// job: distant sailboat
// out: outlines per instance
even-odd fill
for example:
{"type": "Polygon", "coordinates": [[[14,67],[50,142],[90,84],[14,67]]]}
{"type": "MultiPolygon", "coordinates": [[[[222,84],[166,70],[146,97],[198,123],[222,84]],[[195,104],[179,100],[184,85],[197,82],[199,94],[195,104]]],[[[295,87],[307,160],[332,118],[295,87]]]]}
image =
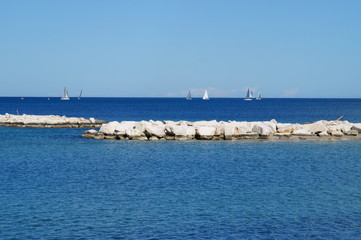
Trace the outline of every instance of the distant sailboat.
{"type": "Polygon", "coordinates": [[[63,95],[61,99],[62,100],[70,100],[67,89],[65,86],[63,95]]]}
{"type": "Polygon", "coordinates": [[[260,92],[258,92],[258,96],[257,96],[256,100],[261,100],[262,99],[261,96],[260,92]]]}
{"type": "Polygon", "coordinates": [[[253,92],[248,88],[246,96],[247,97],[243,100],[248,101],[252,101],[253,96],[253,92]]]}
{"type": "Polygon", "coordinates": [[[78,100],[80,100],[82,95],[82,89],[78,98],[78,100]]]}
{"type": "Polygon", "coordinates": [[[191,91],[189,90],[187,95],[186,100],[192,100],[191,93],[191,91]]]}
{"type": "Polygon", "coordinates": [[[209,100],[209,98],[207,90],[206,89],[202,99],[205,100],[209,100]]]}

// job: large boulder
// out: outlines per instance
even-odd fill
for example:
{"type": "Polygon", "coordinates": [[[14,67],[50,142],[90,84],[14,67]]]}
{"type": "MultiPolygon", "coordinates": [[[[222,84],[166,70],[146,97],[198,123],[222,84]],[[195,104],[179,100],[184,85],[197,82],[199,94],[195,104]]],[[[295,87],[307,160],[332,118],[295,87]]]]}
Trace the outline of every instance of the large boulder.
{"type": "Polygon", "coordinates": [[[232,140],[234,136],[239,134],[238,129],[237,127],[230,125],[225,125],[224,128],[224,139],[227,140],[232,140]]]}
{"type": "Polygon", "coordinates": [[[316,134],[327,131],[328,130],[327,128],[322,121],[319,121],[309,125],[309,132],[313,134],[316,134]]]}
{"type": "Polygon", "coordinates": [[[262,124],[257,124],[253,126],[252,131],[252,132],[256,133],[260,135],[267,136],[271,134],[272,132],[273,134],[273,129],[268,125],[263,124],[261,123],[262,124]]]}
{"type": "Polygon", "coordinates": [[[331,131],[331,135],[337,137],[341,137],[345,135],[340,131],[336,130],[335,130],[333,131],[331,131]]]}
{"type": "Polygon", "coordinates": [[[215,135],[216,136],[222,138],[224,138],[225,131],[224,128],[225,126],[223,122],[222,123],[218,123],[215,127],[216,128],[215,135]]]}
{"type": "Polygon", "coordinates": [[[145,125],[145,133],[148,137],[155,136],[159,138],[160,138],[164,137],[166,133],[165,132],[165,128],[164,124],[159,124],[155,123],[151,124],[152,123],[145,125]]]}
{"type": "Polygon", "coordinates": [[[352,124],[351,130],[355,130],[359,133],[361,133],[361,123],[354,123],[356,124],[352,124]]]}
{"type": "Polygon", "coordinates": [[[357,136],[359,132],[356,130],[350,130],[346,132],[345,135],[353,136],[357,136]]]}
{"type": "Polygon", "coordinates": [[[326,123],[328,124],[327,125],[328,131],[330,133],[334,131],[340,131],[344,133],[348,132],[348,131],[352,130],[353,125],[346,121],[330,121],[326,123]]]}
{"type": "Polygon", "coordinates": [[[285,123],[286,124],[281,123],[277,123],[277,132],[280,133],[292,133],[294,131],[294,127],[293,124],[285,123]]]}
{"type": "MultiPolygon", "coordinates": [[[[141,125],[140,124],[139,122],[131,121],[122,121],[121,123],[116,126],[114,132],[118,135],[124,135],[126,134],[126,130],[134,129],[138,128],[136,127],[141,125]]],[[[138,129],[138,130],[142,131],[139,129],[138,129]]]]}
{"type": "Polygon", "coordinates": [[[166,135],[173,136],[174,136],[176,140],[187,140],[192,139],[195,137],[196,133],[195,127],[186,125],[178,125],[174,126],[170,126],[168,130],[169,133],[166,135]]]}
{"type": "Polygon", "coordinates": [[[263,122],[263,124],[271,128],[273,133],[275,133],[277,130],[277,124],[276,120],[270,120],[272,121],[267,121],[263,122]]]}
{"type": "Polygon", "coordinates": [[[309,131],[309,128],[305,127],[306,128],[302,128],[295,130],[294,130],[292,134],[298,136],[310,136],[314,135],[309,131]]]}
{"type": "Polygon", "coordinates": [[[105,123],[107,124],[102,124],[102,125],[99,131],[101,133],[111,135],[111,134],[115,134],[115,129],[120,126],[120,123],[116,121],[112,121],[114,122],[105,123]]]}
{"type": "Polygon", "coordinates": [[[206,140],[210,140],[214,137],[216,130],[216,128],[214,127],[209,127],[203,126],[205,127],[200,127],[196,128],[196,137],[197,139],[206,140]]]}
{"type": "Polygon", "coordinates": [[[89,138],[94,138],[94,136],[99,132],[94,129],[91,129],[86,131],[85,132],[82,136],[82,137],[89,138]]]}
{"type": "Polygon", "coordinates": [[[252,132],[252,127],[253,129],[254,124],[249,122],[244,122],[245,121],[241,122],[231,122],[226,125],[230,126],[234,126],[236,127],[239,134],[248,133],[252,132]]]}
{"type": "Polygon", "coordinates": [[[127,137],[131,140],[148,140],[148,139],[145,134],[141,131],[138,129],[135,128],[131,129],[127,129],[126,132],[127,137]]]}

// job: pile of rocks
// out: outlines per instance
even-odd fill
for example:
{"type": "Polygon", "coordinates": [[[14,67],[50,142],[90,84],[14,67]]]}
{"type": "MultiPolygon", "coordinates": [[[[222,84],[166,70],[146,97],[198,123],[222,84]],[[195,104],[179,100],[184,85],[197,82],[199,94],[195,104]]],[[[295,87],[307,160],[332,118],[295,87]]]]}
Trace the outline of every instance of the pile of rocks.
{"type": "Polygon", "coordinates": [[[84,118],[71,117],[52,115],[25,115],[27,114],[19,115],[14,115],[6,113],[5,115],[0,115],[0,126],[19,127],[23,127],[46,128],[98,128],[107,122],[101,120],[97,120],[93,118],[86,119],[84,118]]]}
{"type": "Polygon", "coordinates": [[[199,121],[195,122],[181,121],[176,122],[172,121],[126,121],[120,122],[114,121],[102,125],[99,131],[93,129],[85,132],[82,136],[87,138],[100,139],[137,140],[150,140],[154,141],[159,140],[245,140],[264,139],[268,140],[287,139],[291,140],[310,139],[330,140],[337,139],[361,139],[361,123],[350,123],[347,121],[327,121],[323,120],[312,123],[302,124],[279,123],[275,120],[260,122],[242,122],[230,121],[226,122],[208,121],[199,121]]]}

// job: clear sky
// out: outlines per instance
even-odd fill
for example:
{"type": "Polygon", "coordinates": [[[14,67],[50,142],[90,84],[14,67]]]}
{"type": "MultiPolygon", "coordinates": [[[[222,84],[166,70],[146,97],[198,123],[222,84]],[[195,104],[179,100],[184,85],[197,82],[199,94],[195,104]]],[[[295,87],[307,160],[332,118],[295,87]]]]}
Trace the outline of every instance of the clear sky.
{"type": "Polygon", "coordinates": [[[47,1],[33,0],[0,0],[0,96],[61,96],[65,84],[69,89],[69,95],[76,96],[83,88],[84,96],[135,97],[184,97],[189,88],[196,95],[201,95],[204,89],[208,89],[210,97],[244,97],[247,86],[261,92],[266,97],[361,97],[361,1],[343,0],[336,1],[328,0],[218,0],[143,0],[108,0],[104,1],[78,0],[47,1]]]}

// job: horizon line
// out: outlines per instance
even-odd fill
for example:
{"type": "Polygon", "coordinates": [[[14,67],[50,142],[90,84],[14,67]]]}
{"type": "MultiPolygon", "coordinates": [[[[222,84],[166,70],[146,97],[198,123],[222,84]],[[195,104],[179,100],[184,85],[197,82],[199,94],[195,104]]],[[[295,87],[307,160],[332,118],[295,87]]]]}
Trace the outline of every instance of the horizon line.
{"type": "MultiPolygon", "coordinates": [[[[361,97],[311,97],[262,97],[262,99],[361,99],[361,97]]],[[[137,96],[131,97],[122,97],[116,96],[118,97],[110,96],[100,96],[102,97],[96,96],[83,96],[85,97],[81,97],[81,99],[84,98],[160,98],[165,99],[163,98],[172,99],[186,99],[186,97],[166,97],[168,96],[160,97],[141,97],[137,96]]],[[[0,96],[0,98],[57,98],[61,99],[61,97],[57,96],[0,96]]],[[[247,97],[212,97],[209,99],[244,99],[247,97]]],[[[192,99],[202,99],[201,95],[200,97],[192,97],[192,99]]],[[[70,97],[70,99],[74,98],[76,99],[79,97],[70,97]]]]}

